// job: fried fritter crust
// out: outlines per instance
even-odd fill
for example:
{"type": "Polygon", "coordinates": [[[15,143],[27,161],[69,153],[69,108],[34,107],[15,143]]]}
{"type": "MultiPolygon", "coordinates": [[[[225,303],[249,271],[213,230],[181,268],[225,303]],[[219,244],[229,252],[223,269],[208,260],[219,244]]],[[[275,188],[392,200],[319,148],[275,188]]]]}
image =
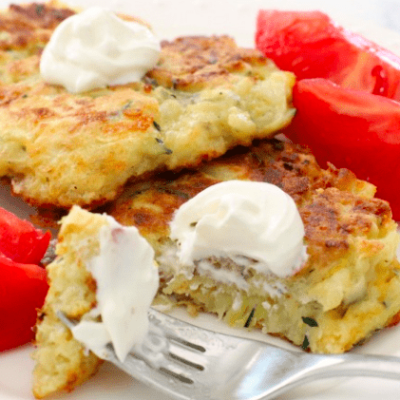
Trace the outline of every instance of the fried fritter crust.
{"type": "Polygon", "coordinates": [[[307,148],[275,139],[260,142],[249,148],[237,148],[218,159],[206,164],[198,170],[165,175],[153,180],[135,184],[115,203],[109,212],[123,224],[136,226],[155,248],[163,284],[157,302],[164,304],[185,304],[192,315],[202,311],[214,312],[230,325],[261,328],[265,332],[282,337],[313,352],[324,353],[341,353],[370,337],[373,333],[397,320],[400,309],[400,267],[396,257],[396,250],[399,240],[389,205],[384,201],[374,198],[375,189],[371,184],[358,180],[349,170],[333,168],[321,169],[307,148]],[[239,275],[234,279],[243,279],[246,290],[229,283],[216,281],[213,277],[198,272],[195,266],[181,266],[176,255],[176,245],[169,237],[169,225],[175,211],[185,202],[211,185],[230,179],[250,180],[275,184],[291,195],[297,205],[304,224],[308,259],[304,266],[293,275],[282,279],[272,275],[266,276],[228,260],[206,260],[215,268],[224,268],[239,275]],[[318,325],[310,327],[302,318],[315,321],[318,325]]]}
{"type": "Polygon", "coordinates": [[[72,10],[64,7],[59,3],[53,2],[48,4],[31,3],[23,6],[15,4],[10,5],[8,12],[0,14],[0,29],[2,33],[0,40],[0,50],[5,51],[21,52],[19,59],[26,55],[33,55],[49,41],[52,32],[58,24],[68,17],[76,13],[72,10]]]}
{"type": "Polygon", "coordinates": [[[269,137],[289,123],[294,113],[291,103],[291,89],[294,83],[294,75],[278,70],[274,64],[260,55],[257,51],[238,48],[232,39],[225,37],[188,37],[169,42],[163,42],[160,62],[141,82],[95,90],[77,95],[68,93],[62,87],[44,83],[39,73],[39,64],[41,52],[57,24],[74,12],[54,3],[13,6],[0,16],[0,176],[10,178],[13,191],[34,205],[68,208],[75,204],[87,207],[94,207],[115,198],[128,180],[151,175],[155,171],[181,169],[221,155],[236,145],[250,145],[253,139],[269,137]]]}
{"type": "Polygon", "coordinates": [[[232,150],[222,157],[202,165],[199,170],[160,174],[156,178],[131,185],[124,193],[111,207],[109,211],[121,224],[137,226],[141,233],[152,241],[153,246],[157,247],[159,242],[169,235],[169,224],[175,211],[185,202],[203,190],[212,185],[227,180],[238,179],[272,183],[288,193],[295,201],[298,207],[309,202],[316,190],[331,187],[335,187],[343,191],[349,191],[365,197],[373,197],[375,190],[374,186],[356,179],[355,175],[346,169],[337,169],[331,165],[327,170],[321,169],[308,148],[276,139],[261,141],[248,148],[238,147],[232,150]]]}
{"type": "Polygon", "coordinates": [[[159,85],[180,90],[201,90],[211,86],[216,86],[224,83],[232,79],[232,74],[239,74],[245,76],[250,76],[260,79],[265,78],[265,59],[259,51],[252,49],[238,48],[234,40],[228,36],[215,37],[181,37],[171,42],[166,41],[162,42],[163,51],[156,67],[147,75],[155,80],[159,85]]]}

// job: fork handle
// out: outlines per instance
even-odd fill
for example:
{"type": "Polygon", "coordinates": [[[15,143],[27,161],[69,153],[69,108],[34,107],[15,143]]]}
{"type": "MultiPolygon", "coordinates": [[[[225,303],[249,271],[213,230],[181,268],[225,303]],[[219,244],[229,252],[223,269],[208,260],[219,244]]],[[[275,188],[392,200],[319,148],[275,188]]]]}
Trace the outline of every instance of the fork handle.
{"type": "Polygon", "coordinates": [[[284,378],[277,384],[264,391],[261,396],[254,398],[258,400],[272,398],[298,386],[320,379],[339,377],[367,377],[365,376],[389,379],[400,380],[400,358],[388,356],[380,356],[349,354],[339,355],[312,355],[308,354],[298,354],[299,358],[297,359],[295,372],[284,378]]]}
{"type": "Polygon", "coordinates": [[[400,358],[388,356],[358,355],[359,354],[344,354],[346,355],[318,356],[320,360],[307,368],[304,376],[300,378],[303,382],[320,378],[324,378],[344,376],[356,376],[361,377],[366,376],[389,379],[400,380],[400,358]]]}

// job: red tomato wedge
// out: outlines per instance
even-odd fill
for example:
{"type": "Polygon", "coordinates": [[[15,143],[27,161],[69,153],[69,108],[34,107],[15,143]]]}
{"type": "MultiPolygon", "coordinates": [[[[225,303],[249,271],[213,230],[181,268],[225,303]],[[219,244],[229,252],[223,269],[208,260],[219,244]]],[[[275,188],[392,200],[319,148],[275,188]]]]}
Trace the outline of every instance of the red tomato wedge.
{"type": "Polygon", "coordinates": [[[37,309],[42,307],[48,288],[45,269],[35,265],[27,264],[20,264],[13,261],[4,256],[0,256],[0,351],[6,350],[21,345],[30,341],[34,338],[33,328],[36,322],[37,314],[37,309]]]}
{"type": "Polygon", "coordinates": [[[44,232],[36,228],[28,221],[19,219],[17,216],[2,208],[0,208],[0,252],[12,260],[19,263],[35,264],[39,264],[45,253],[48,247],[51,236],[50,232],[44,232]]]}
{"type": "Polygon", "coordinates": [[[370,41],[337,25],[324,13],[316,11],[310,12],[267,10],[260,10],[257,20],[256,41],[257,48],[276,63],[281,69],[294,72],[298,79],[319,78],[325,78],[347,88],[360,90],[394,99],[400,100],[400,58],[389,51],[370,41]]]}
{"type": "Polygon", "coordinates": [[[35,264],[39,264],[47,249],[51,238],[50,232],[45,233],[33,226],[30,222],[20,219],[15,215],[0,207],[0,351],[7,350],[31,341],[34,337],[33,328],[36,322],[37,314],[37,309],[42,307],[48,288],[47,277],[45,269],[35,264]]]}
{"type": "Polygon", "coordinates": [[[400,204],[397,187],[400,180],[400,105],[395,101],[383,97],[348,89],[344,89],[325,79],[311,79],[298,81],[293,90],[294,103],[297,113],[292,123],[285,132],[293,141],[308,145],[321,165],[326,165],[326,161],[332,162],[336,167],[345,167],[355,172],[358,178],[369,181],[377,186],[377,196],[390,202],[395,220],[400,220],[400,204]]]}

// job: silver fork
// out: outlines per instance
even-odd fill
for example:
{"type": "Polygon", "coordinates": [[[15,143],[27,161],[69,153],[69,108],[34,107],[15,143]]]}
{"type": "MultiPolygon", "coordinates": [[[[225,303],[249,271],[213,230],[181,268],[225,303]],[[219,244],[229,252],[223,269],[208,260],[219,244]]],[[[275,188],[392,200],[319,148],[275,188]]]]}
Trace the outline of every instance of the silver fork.
{"type": "MultiPolygon", "coordinates": [[[[271,399],[297,386],[317,379],[344,376],[369,376],[392,379],[400,379],[400,358],[385,356],[376,356],[352,354],[336,355],[318,355],[281,348],[271,344],[218,333],[197,327],[151,309],[149,313],[150,328],[147,340],[141,348],[135,349],[135,353],[129,354],[123,363],[117,359],[111,344],[107,345],[106,359],[133,377],[173,398],[185,400],[252,400],[271,399]]],[[[71,328],[76,324],[59,311],[58,316],[65,325],[71,328]]]]}

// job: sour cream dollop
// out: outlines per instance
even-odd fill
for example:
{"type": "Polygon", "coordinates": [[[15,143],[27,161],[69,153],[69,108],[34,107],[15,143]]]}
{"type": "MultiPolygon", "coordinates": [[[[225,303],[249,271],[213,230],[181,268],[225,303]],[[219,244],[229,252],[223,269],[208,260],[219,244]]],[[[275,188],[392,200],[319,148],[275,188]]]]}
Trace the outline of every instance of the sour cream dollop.
{"type": "Polygon", "coordinates": [[[160,52],[160,42],[146,26],[132,21],[124,21],[108,10],[98,7],[94,7],[65,19],[55,30],[41,57],[40,68],[41,75],[47,83],[63,85],[69,92],[76,93],[87,91],[92,89],[138,81],[151,69],[156,65],[160,52]]]}
{"type": "Polygon", "coordinates": [[[184,265],[193,265],[195,261],[211,257],[230,258],[234,260],[244,256],[258,261],[264,273],[271,272],[280,277],[287,276],[291,274],[303,264],[305,256],[305,247],[303,243],[304,233],[304,226],[295,203],[292,198],[275,185],[259,182],[237,181],[233,180],[214,185],[206,189],[180,207],[174,216],[170,226],[171,230],[171,238],[177,240],[179,246],[178,255],[180,262],[184,265]]]}
{"type": "Polygon", "coordinates": [[[139,233],[135,227],[125,227],[116,222],[112,217],[106,216],[108,224],[102,227],[99,234],[100,253],[90,261],[87,266],[97,283],[96,297],[98,306],[90,312],[90,319],[82,319],[72,330],[73,336],[100,357],[104,359],[103,352],[106,344],[111,342],[119,359],[123,361],[128,353],[137,345],[143,344],[149,329],[148,310],[157,291],[159,282],[158,270],[154,261],[154,252],[151,246],[139,233]],[[100,315],[102,322],[96,322],[91,319],[100,315]]]}

